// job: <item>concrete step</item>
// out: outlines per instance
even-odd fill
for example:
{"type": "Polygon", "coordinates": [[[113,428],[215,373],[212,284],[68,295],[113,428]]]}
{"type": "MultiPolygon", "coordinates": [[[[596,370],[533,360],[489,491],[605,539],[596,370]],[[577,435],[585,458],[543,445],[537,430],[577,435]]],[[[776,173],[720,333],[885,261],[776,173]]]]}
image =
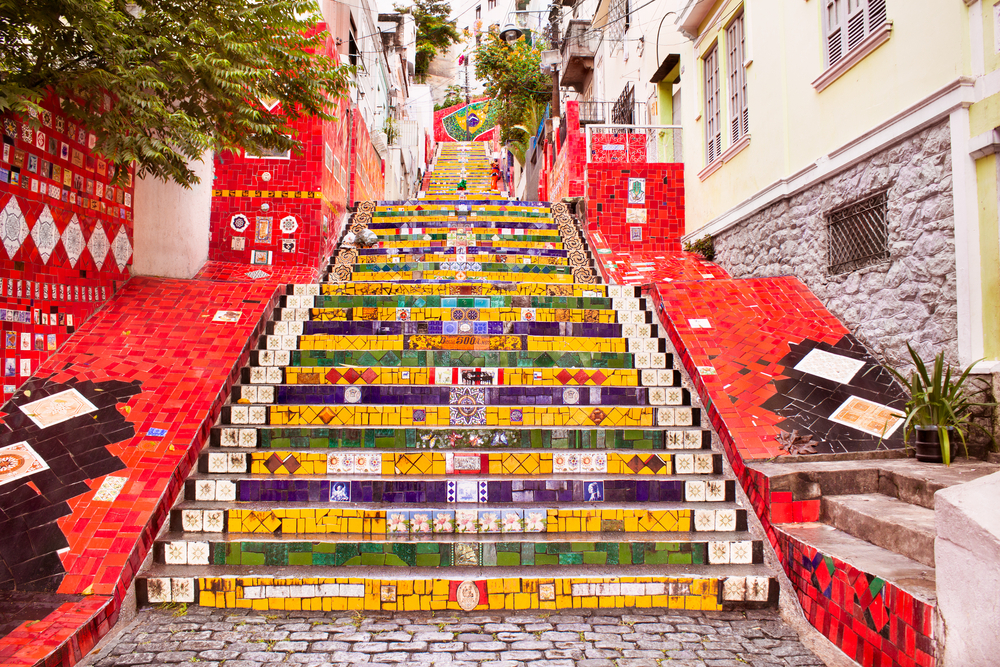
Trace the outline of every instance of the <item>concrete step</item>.
{"type": "Polygon", "coordinates": [[[934,511],[917,505],[911,504],[890,496],[876,493],[862,494],[823,496],[821,504],[821,520],[845,532],[916,561],[930,567],[935,567],[934,554],[935,526],[934,511]]]}
{"type": "Polygon", "coordinates": [[[891,583],[922,601],[932,605],[936,604],[935,568],[879,546],[823,523],[811,522],[783,524],[775,527],[777,533],[786,533],[804,544],[817,550],[820,554],[838,559],[869,575],[891,583]]]}

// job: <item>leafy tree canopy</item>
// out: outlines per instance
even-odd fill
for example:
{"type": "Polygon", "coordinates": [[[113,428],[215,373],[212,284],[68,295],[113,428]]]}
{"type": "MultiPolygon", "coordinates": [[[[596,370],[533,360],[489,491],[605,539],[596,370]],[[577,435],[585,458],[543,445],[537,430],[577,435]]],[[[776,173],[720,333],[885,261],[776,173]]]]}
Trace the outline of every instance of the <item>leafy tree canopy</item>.
{"type": "Polygon", "coordinates": [[[463,103],[465,99],[464,97],[462,88],[458,85],[452,84],[445,89],[445,96],[441,103],[435,105],[435,111],[436,111],[463,103]]]}
{"type": "Polygon", "coordinates": [[[501,141],[507,142],[523,131],[515,128],[524,121],[530,103],[535,102],[544,105],[551,95],[551,79],[541,72],[541,45],[537,42],[530,46],[523,37],[509,45],[494,34],[485,34],[475,53],[475,76],[484,82],[486,95],[500,101],[497,119],[501,132],[501,141]]]}
{"type": "Polygon", "coordinates": [[[416,37],[415,74],[421,80],[425,77],[435,56],[447,51],[451,45],[460,41],[461,37],[454,20],[449,20],[451,5],[445,0],[414,0],[412,6],[407,7],[395,5],[396,12],[413,14],[417,33],[416,37]]]}
{"type": "Polygon", "coordinates": [[[321,54],[325,37],[315,29],[320,16],[314,0],[134,0],[0,0],[0,112],[12,112],[27,117],[52,93],[63,98],[63,112],[99,136],[96,150],[121,168],[134,161],[139,175],[151,175],[189,186],[198,180],[186,163],[201,157],[206,150],[284,151],[297,146],[290,124],[306,114],[331,120],[330,100],[346,94],[350,69],[321,54]],[[282,108],[268,113],[259,100],[278,100],[282,108]],[[105,94],[111,97],[110,110],[105,106],[105,94]]]}

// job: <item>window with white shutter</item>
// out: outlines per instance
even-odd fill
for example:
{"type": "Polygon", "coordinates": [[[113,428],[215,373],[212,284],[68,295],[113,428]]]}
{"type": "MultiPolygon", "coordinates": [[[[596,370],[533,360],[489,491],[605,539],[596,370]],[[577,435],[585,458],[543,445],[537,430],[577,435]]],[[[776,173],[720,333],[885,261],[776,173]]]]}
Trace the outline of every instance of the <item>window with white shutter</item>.
{"type": "Polygon", "coordinates": [[[716,45],[703,57],[704,73],[705,108],[704,113],[706,121],[706,148],[707,164],[715,161],[721,154],[720,84],[719,78],[718,45],[716,45]]]}
{"type": "Polygon", "coordinates": [[[748,133],[748,106],[746,84],[745,55],[744,16],[742,12],[727,28],[726,37],[728,56],[729,98],[730,143],[734,144],[741,138],[748,133]]]}
{"type": "Polygon", "coordinates": [[[825,4],[824,18],[826,63],[827,67],[834,65],[842,59],[846,54],[860,45],[864,39],[885,23],[887,18],[885,0],[824,0],[825,4]]]}

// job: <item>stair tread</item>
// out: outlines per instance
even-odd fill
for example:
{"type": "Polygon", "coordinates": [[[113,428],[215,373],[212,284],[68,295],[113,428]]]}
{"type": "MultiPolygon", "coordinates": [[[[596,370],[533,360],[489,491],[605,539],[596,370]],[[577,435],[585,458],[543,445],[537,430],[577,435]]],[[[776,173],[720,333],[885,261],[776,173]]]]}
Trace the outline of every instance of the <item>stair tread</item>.
{"type": "Polygon", "coordinates": [[[144,577],[177,577],[208,576],[214,578],[242,577],[266,578],[355,580],[384,578],[391,579],[494,579],[515,574],[525,578],[543,577],[548,578],[602,578],[639,577],[678,578],[689,577],[771,576],[770,569],[765,565],[756,564],[742,565],[678,565],[672,566],[656,565],[535,565],[528,568],[513,566],[450,566],[446,568],[417,566],[398,567],[384,566],[356,566],[352,567],[310,566],[213,565],[208,573],[205,565],[175,565],[153,564],[141,572],[144,577]]]}
{"type": "Polygon", "coordinates": [[[251,533],[169,532],[161,534],[155,541],[162,543],[171,542],[228,542],[321,543],[338,542],[447,543],[523,542],[546,543],[590,543],[627,541],[631,543],[670,542],[684,543],[754,541],[760,542],[745,531],[707,532],[664,532],[639,533],[619,532],[579,532],[569,533],[557,532],[483,533],[360,534],[356,533],[301,533],[276,535],[272,533],[251,533]]]}
{"type": "Polygon", "coordinates": [[[936,604],[936,590],[935,569],[905,556],[863,540],[832,526],[818,522],[779,524],[775,528],[816,549],[821,553],[841,560],[864,572],[873,574],[912,594],[919,599],[932,605],[936,604]]]}
{"type": "Polygon", "coordinates": [[[934,541],[936,534],[934,511],[882,494],[862,494],[823,496],[821,505],[823,521],[880,547],[888,549],[929,566],[934,565],[934,541]]]}

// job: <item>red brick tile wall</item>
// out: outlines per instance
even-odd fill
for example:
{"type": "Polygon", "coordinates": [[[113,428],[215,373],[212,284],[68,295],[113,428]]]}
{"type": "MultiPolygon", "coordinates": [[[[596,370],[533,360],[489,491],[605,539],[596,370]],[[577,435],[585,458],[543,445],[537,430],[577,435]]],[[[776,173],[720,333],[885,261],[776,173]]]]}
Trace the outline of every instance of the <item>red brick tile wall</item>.
{"type": "Polygon", "coordinates": [[[12,115],[1,116],[3,140],[0,167],[0,298],[0,373],[3,377],[3,399],[7,399],[69,335],[127,281],[132,260],[132,175],[124,187],[112,183],[113,167],[90,149],[97,137],[62,114],[58,100],[54,96],[43,103],[44,112],[26,120],[12,115]]]}
{"type": "Polygon", "coordinates": [[[370,133],[360,113],[354,112],[353,117],[354,138],[352,144],[351,177],[351,206],[361,201],[378,200],[382,199],[384,195],[384,164],[372,144],[370,133]]]}
{"type": "Polygon", "coordinates": [[[681,236],[685,233],[683,163],[598,163],[590,162],[586,167],[588,231],[602,233],[612,251],[654,251],[681,252],[681,236]],[[645,183],[645,204],[629,203],[630,179],[643,179],[645,183]],[[645,208],[645,222],[628,222],[629,210],[640,211],[645,208]],[[640,240],[632,240],[632,228],[638,228],[642,231],[640,240]]]}

